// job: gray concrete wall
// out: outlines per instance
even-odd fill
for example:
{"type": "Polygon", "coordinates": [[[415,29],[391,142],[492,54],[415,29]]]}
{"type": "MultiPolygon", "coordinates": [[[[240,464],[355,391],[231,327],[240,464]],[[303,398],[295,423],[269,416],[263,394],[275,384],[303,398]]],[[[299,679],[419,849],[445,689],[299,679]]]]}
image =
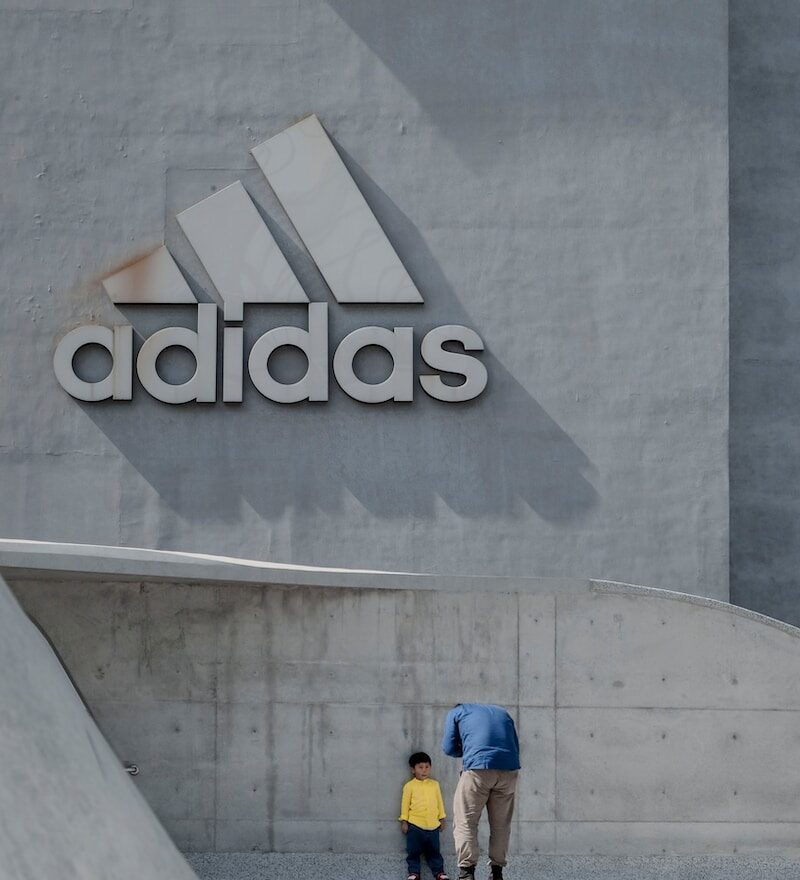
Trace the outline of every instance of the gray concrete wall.
{"type": "Polygon", "coordinates": [[[800,195],[800,158],[797,147],[800,128],[800,10],[791,0],[756,3],[734,0],[730,7],[730,90],[731,382],[730,472],[731,476],[731,595],[734,602],[796,624],[800,623],[798,531],[800,520],[800,455],[797,439],[800,426],[798,340],[800,333],[798,202],[800,195]]]}
{"type": "MultiPolygon", "coordinates": [[[[660,585],[727,598],[727,8],[724,0],[651,0],[403,3],[320,0],[228,4],[211,0],[6,0],[0,10],[0,45],[6,62],[0,130],[4,217],[0,245],[0,496],[0,536],[176,549],[312,564],[458,574],[591,576],[660,585]],[[174,220],[174,213],[241,177],[313,300],[330,296],[249,154],[250,148],[312,110],[318,114],[426,300],[424,306],[378,309],[330,306],[333,340],[364,324],[412,323],[419,335],[439,323],[466,323],[484,338],[490,386],[474,403],[452,408],[428,399],[370,408],[335,393],[328,404],[279,407],[247,388],[242,406],[160,405],[136,385],[133,403],[78,404],[58,387],[51,368],[52,349],[65,330],[84,321],[119,321],[98,280],[165,239],[201,300],[217,295],[174,220]]],[[[136,308],[124,313],[141,335],[191,318],[180,309],[136,308]]],[[[303,320],[296,309],[251,306],[246,319],[248,345],[266,327],[303,320]]],[[[186,365],[166,364],[173,378],[186,365]]]]}
{"type": "Polygon", "coordinates": [[[38,880],[57,877],[67,880],[107,880],[110,876],[122,880],[190,880],[194,875],[126,774],[121,763],[98,730],[46,640],[25,615],[4,582],[0,578],[0,876],[5,880],[38,880]]]}
{"type": "Polygon", "coordinates": [[[441,756],[438,745],[445,713],[456,700],[497,701],[510,707],[520,727],[523,764],[513,839],[516,853],[611,855],[800,852],[800,807],[796,798],[800,712],[800,631],[725,604],[636,587],[574,583],[571,590],[548,595],[272,585],[95,580],[15,573],[15,593],[56,642],[112,744],[142,767],[137,783],[178,844],[189,851],[364,851],[399,853],[398,798],[411,750],[430,750],[448,802],[456,782],[456,762],[441,756]]]}

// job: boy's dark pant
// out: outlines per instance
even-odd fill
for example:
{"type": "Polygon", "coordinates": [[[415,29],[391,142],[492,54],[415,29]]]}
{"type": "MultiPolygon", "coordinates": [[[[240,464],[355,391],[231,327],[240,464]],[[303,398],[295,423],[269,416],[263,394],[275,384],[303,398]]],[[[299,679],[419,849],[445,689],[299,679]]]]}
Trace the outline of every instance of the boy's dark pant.
{"type": "Polygon", "coordinates": [[[409,823],[406,839],[408,872],[421,874],[420,857],[424,855],[431,871],[435,875],[443,871],[443,859],[440,852],[440,837],[438,828],[430,830],[424,829],[409,823]]]}

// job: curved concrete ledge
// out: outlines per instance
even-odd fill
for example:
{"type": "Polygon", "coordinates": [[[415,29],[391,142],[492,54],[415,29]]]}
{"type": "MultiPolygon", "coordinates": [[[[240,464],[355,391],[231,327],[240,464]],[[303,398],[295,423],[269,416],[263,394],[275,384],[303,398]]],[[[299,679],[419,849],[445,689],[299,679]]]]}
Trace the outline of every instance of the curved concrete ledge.
{"type": "Polygon", "coordinates": [[[39,880],[58,877],[67,880],[142,880],[189,880],[195,876],[147,806],[84,707],[47,642],[26,617],[4,583],[0,579],[0,875],[8,880],[39,880]]]}
{"type": "Polygon", "coordinates": [[[730,614],[758,622],[764,625],[773,627],[795,637],[800,637],[800,628],[787,623],[718,599],[680,592],[610,581],[590,580],[589,587],[592,591],[597,592],[614,593],[624,595],[633,595],[677,601],[714,609],[724,613],[730,614]]]}
{"type": "MultiPolygon", "coordinates": [[[[90,565],[91,548],[52,548],[49,565],[68,565],[67,571],[41,572],[43,553],[26,545],[3,551],[19,565],[7,573],[18,596],[56,642],[110,741],[143,769],[136,782],[182,849],[193,851],[360,852],[398,852],[396,802],[408,752],[420,747],[436,755],[443,715],[455,701],[492,701],[511,706],[520,727],[524,764],[514,838],[517,854],[633,856],[766,853],[800,854],[800,770],[800,630],[715,600],[622,584],[593,581],[524,579],[516,591],[503,579],[465,592],[461,578],[274,566],[145,551],[120,551],[122,573],[105,573],[90,565]],[[142,572],[143,563],[158,565],[159,577],[142,572]],[[77,563],[91,569],[88,575],[74,573],[77,563]]],[[[456,763],[437,756],[435,768],[448,797],[455,787],[456,763]]]]}
{"type": "Polygon", "coordinates": [[[165,581],[222,582],[354,588],[362,585],[370,588],[518,592],[550,594],[588,590],[645,595],[711,607],[761,622],[800,637],[800,628],[715,598],[637,585],[587,578],[461,576],[295,565],[215,555],[126,547],[0,538],[0,572],[7,571],[14,579],[35,578],[54,573],[64,576],[79,575],[97,580],[112,574],[115,580],[161,579],[165,581]]]}
{"type": "Polygon", "coordinates": [[[264,583],[327,587],[444,590],[522,592],[555,592],[588,588],[590,579],[435,575],[423,573],[346,569],[285,564],[203,554],[135,548],[11,539],[0,539],[0,569],[21,577],[26,573],[53,572],[91,576],[113,575],[117,579],[134,579],[151,578],[168,580],[229,582],[236,583],[264,583]]]}

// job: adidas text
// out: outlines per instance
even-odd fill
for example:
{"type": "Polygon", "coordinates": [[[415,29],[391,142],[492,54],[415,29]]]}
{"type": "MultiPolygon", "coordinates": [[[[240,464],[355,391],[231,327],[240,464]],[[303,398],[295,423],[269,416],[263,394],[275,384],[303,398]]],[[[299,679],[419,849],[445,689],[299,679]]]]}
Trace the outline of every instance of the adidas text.
{"type": "MultiPolygon", "coordinates": [[[[270,329],[255,341],[247,358],[247,371],[252,384],[268,400],[284,403],[329,400],[329,351],[327,303],[310,303],[308,307],[308,329],[288,325],[270,329]],[[268,363],[273,351],[286,346],[301,350],[308,364],[305,376],[293,383],[281,383],[271,375],[268,363]]],[[[211,404],[217,401],[217,380],[218,308],[212,304],[197,304],[197,331],[181,327],[167,327],[152,334],[142,345],[136,358],[136,372],[142,386],[153,398],[171,405],[194,401],[211,404]],[[158,374],[157,363],[160,354],[169,347],[185,348],[196,358],[195,374],[183,384],[169,384],[158,374]]],[[[414,350],[413,327],[365,326],[348,333],[337,345],[332,357],[333,376],[348,396],[363,403],[412,402],[415,385],[413,371],[414,350]],[[378,346],[388,352],[393,365],[390,375],[380,383],[366,383],[357,376],[352,365],[358,352],[369,346],[378,346]]],[[[77,327],[62,338],[54,354],[54,370],[60,385],[74,398],[90,402],[133,399],[133,328],[129,323],[110,327],[93,324],[77,327]],[[100,345],[110,353],[113,365],[108,376],[97,382],[83,381],[73,369],[76,351],[88,344],[100,345]]],[[[489,377],[483,363],[468,352],[484,350],[483,342],[475,331],[462,325],[443,325],[430,330],[423,338],[419,349],[423,360],[435,373],[418,376],[421,388],[432,398],[446,402],[463,402],[479,396],[485,388],[489,377]],[[464,380],[456,386],[443,382],[439,372],[459,375],[464,380]],[[444,346],[454,343],[463,347],[464,353],[450,351],[444,346]]],[[[224,326],[222,350],[222,402],[237,403],[242,402],[244,371],[244,328],[224,326]]]]}

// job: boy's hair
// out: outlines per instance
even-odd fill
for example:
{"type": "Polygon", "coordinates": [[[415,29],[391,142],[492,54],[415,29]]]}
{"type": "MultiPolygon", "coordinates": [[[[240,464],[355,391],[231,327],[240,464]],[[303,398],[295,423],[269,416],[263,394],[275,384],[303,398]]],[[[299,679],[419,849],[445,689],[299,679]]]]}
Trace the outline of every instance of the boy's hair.
{"type": "Polygon", "coordinates": [[[433,764],[430,757],[427,753],[419,751],[414,753],[409,757],[408,762],[409,766],[412,768],[418,764],[423,763],[433,764]]]}

